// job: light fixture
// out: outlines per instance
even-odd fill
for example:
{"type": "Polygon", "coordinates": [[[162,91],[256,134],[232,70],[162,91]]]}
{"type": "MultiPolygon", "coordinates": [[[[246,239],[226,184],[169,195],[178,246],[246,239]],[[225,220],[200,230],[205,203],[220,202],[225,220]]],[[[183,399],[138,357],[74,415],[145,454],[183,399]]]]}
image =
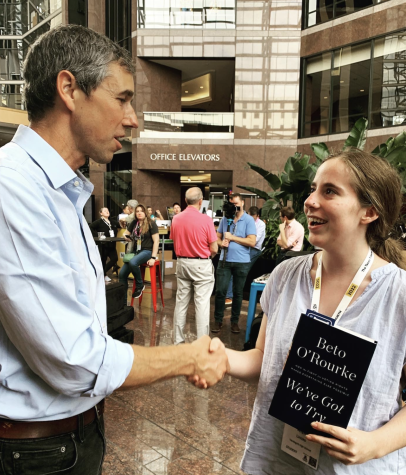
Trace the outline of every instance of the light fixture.
{"type": "Polygon", "coordinates": [[[201,86],[200,85],[200,89],[203,89],[205,87],[201,86]]]}
{"type": "Polygon", "coordinates": [[[199,171],[199,173],[204,174],[202,173],[206,173],[203,171],[199,171]]]}
{"type": "Polygon", "coordinates": [[[188,93],[188,91],[185,91],[185,93],[188,93]]]}
{"type": "Polygon", "coordinates": [[[360,92],[364,92],[364,89],[361,89],[360,92]]]}
{"type": "Polygon", "coordinates": [[[341,84],[344,83],[344,80],[341,80],[340,82],[341,84]]]}
{"type": "Polygon", "coordinates": [[[324,99],[328,99],[327,95],[326,97],[325,95],[324,99]]]}
{"type": "Polygon", "coordinates": [[[189,177],[187,181],[190,182],[191,180],[189,177]]]}

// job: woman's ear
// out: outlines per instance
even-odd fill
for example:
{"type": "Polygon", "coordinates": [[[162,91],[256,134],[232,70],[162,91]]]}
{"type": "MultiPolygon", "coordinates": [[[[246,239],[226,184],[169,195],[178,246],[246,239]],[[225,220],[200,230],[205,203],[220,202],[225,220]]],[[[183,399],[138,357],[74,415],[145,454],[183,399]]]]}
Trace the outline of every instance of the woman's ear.
{"type": "Polygon", "coordinates": [[[362,217],[361,215],[361,220],[362,224],[369,224],[379,218],[379,216],[376,210],[373,206],[371,206],[363,209],[364,211],[362,217]]]}

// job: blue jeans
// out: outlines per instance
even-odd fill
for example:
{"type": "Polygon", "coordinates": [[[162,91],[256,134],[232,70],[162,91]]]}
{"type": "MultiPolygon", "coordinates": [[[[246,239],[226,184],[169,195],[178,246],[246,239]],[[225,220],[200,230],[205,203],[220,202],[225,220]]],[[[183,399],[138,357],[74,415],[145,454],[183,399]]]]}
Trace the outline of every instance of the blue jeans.
{"type": "Polygon", "coordinates": [[[140,265],[145,263],[151,258],[152,252],[151,250],[142,250],[132,258],[130,262],[124,263],[119,273],[119,281],[127,287],[128,287],[128,276],[132,273],[136,282],[136,288],[141,290],[143,286],[143,282],[141,274],[140,265]]]}
{"type": "MultiPolygon", "coordinates": [[[[249,269],[250,271],[254,264],[261,254],[261,250],[253,248],[250,248],[250,265],[249,269]]],[[[229,286],[227,290],[226,298],[231,299],[233,298],[233,277],[231,276],[230,282],[229,286]]]]}
{"type": "Polygon", "coordinates": [[[214,317],[217,322],[221,323],[223,319],[225,306],[225,300],[230,278],[233,277],[233,299],[231,313],[231,323],[238,323],[243,299],[243,289],[249,270],[250,262],[246,263],[226,262],[223,267],[223,261],[220,261],[216,271],[216,284],[215,307],[214,317]]]}
{"type": "Polygon", "coordinates": [[[83,427],[83,431],[78,431],[45,438],[23,439],[0,439],[0,475],[11,475],[19,473],[26,475],[62,474],[77,475],[100,475],[105,451],[104,425],[102,416],[100,420],[96,418],[91,424],[83,427]]]}

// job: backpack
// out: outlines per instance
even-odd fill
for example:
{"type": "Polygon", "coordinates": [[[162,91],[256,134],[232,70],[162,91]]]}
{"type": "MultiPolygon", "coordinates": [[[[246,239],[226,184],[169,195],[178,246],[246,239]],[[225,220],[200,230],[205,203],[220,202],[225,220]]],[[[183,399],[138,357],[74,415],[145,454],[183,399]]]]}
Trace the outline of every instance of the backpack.
{"type": "Polygon", "coordinates": [[[261,311],[254,319],[251,326],[248,340],[244,345],[242,351],[247,351],[255,348],[261,325],[263,317],[263,311],[261,311]]]}

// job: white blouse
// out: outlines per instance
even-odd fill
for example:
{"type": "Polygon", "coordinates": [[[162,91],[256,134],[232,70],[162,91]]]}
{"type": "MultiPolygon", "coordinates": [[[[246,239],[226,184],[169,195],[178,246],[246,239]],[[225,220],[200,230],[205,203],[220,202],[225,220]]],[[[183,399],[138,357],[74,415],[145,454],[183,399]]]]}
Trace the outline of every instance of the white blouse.
{"type": "MultiPolygon", "coordinates": [[[[313,255],[292,258],[282,263],[273,271],[261,297],[261,306],[268,318],[265,348],[259,384],[241,468],[245,472],[251,475],[268,474],[277,475],[345,475],[390,475],[406,473],[406,448],[396,451],[381,458],[358,465],[346,466],[326,453],[322,447],[317,472],[280,450],[284,424],[267,414],[300,316],[310,307],[313,289],[310,273],[313,255]]],[[[406,272],[391,263],[373,271],[371,275],[372,280],[364,291],[345,312],[340,321],[341,326],[378,341],[377,347],[348,426],[365,431],[373,431],[388,422],[401,408],[400,376],[406,360],[406,272]]]]}

